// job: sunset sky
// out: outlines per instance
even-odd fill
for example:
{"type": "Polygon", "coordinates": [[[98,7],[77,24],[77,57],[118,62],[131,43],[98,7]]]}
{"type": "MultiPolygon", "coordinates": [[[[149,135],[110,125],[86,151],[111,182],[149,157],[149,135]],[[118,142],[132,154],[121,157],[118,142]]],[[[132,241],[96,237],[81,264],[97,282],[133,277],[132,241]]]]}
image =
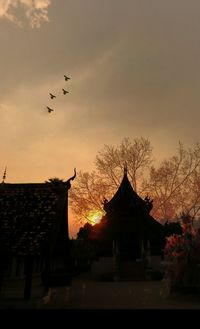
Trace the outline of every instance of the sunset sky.
{"type": "Polygon", "coordinates": [[[0,172],[3,176],[4,169],[7,164],[7,182],[42,182],[51,177],[66,179],[73,175],[73,168],[84,171],[90,171],[93,167],[94,160],[97,153],[106,144],[118,145],[124,137],[136,138],[142,136],[150,140],[154,149],[154,156],[159,160],[176,152],[179,139],[188,147],[199,141],[200,110],[200,2],[196,0],[37,0],[0,0],[0,70],[1,74],[0,103],[0,153],[0,172]],[[54,111],[49,115],[45,106],[53,107],[54,111]],[[49,91],[57,95],[56,99],[50,100],[49,91]],[[66,88],[70,93],[63,96],[61,88],[66,88]],[[64,79],[64,73],[71,78],[67,83],[64,79]]]}

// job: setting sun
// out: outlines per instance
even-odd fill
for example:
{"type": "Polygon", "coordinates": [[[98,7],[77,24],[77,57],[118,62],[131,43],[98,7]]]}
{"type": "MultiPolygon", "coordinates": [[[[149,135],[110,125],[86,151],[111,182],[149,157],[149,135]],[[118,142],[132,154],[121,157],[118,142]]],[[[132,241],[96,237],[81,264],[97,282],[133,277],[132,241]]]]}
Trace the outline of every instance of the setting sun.
{"type": "Polygon", "coordinates": [[[86,212],[85,217],[88,222],[92,225],[98,224],[101,221],[102,217],[105,213],[104,211],[93,209],[94,210],[90,210],[86,212]]]}

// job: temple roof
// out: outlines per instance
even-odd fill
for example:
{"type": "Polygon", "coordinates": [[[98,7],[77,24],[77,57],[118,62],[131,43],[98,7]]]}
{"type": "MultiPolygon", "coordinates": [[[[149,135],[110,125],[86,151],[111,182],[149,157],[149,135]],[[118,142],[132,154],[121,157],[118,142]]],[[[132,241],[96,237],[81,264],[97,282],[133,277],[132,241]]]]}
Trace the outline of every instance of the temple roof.
{"type": "Polygon", "coordinates": [[[133,189],[128,179],[126,170],[124,170],[124,175],[121,183],[117,191],[110,201],[109,201],[104,204],[104,208],[106,212],[107,212],[114,209],[116,210],[122,207],[124,208],[128,207],[129,208],[146,209],[146,203],[133,189]]]}
{"type": "Polygon", "coordinates": [[[106,212],[105,218],[107,218],[110,223],[116,223],[115,225],[119,225],[120,233],[123,230],[127,231],[132,230],[136,231],[140,229],[143,224],[145,230],[153,233],[162,231],[164,227],[149,214],[149,213],[152,208],[152,201],[147,197],[143,200],[133,189],[129,180],[127,176],[127,170],[125,167],[124,171],[124,175],[121,183],[117,191],[114,195],[111,200],[104,203],[104,208],[106,212]],[[126,225],[122,227],[121,223],[126,219],[126,225]],[[116,222],[118,218],[117,223],[116,222]]]}
{"type": "MultiPolygon", "coordinates": [[[[13,254],[37,254],[41,252],[47,240],[51,237],[51,249],[53,247],[56,237],[59,233],[59,229],[63,224],[63,217],[66,224],[66,231],[67,229],[67,211],[66,206],[67,196],[67,192],[70,187],[70,180],[74,179],[75,175],[66,182],[53,184],[53,183],[12,184],[3,183],[0,185],[0,253],[13,254]]],[[[67,230],[64,234],[68,234],[67,230]]]]}

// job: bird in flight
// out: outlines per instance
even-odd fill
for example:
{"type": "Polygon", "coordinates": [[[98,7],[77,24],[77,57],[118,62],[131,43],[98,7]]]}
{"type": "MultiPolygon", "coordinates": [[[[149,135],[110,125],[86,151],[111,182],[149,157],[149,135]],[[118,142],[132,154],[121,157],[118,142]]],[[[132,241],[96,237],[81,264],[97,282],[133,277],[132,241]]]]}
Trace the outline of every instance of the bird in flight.
{"type": "Polygon", "coordinates": [[[53,110],[53,109],[47,106],[48,112],[50,113],[55,110],[53,110]]]}
{"type": "Polygon", "coordinates": [[[64,95],[70,92],[68,92],[68,91],[62,88],[63,93],[64,95]]]}
{"type": "Polygon", "coordinates": [[[67,82],[70,78],[65,75],[64,76],[64,77],[67,82]]]}
{"type": "Polygon", "coordinates": [[[57,97],[51,93],[49,93],[49,94],[51,98],[52,99],[57,97]]]}

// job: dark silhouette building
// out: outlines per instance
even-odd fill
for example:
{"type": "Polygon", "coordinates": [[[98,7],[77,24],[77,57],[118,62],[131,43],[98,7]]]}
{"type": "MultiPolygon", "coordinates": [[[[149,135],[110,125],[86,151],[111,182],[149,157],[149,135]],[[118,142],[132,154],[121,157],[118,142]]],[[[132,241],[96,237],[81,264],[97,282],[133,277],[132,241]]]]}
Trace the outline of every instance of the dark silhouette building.
{"type": "MultiPolygon", "coordinates": [[[[106,213],[99,224],[96,225],[87,229],[89,241],[92,241],[96,248],[99,261],[104,267],[103,262],[105,263],[105,257],[109,257],[113,260],[114,268],[113,266],[114,276],[117,272],[117,276],[121,279],[145,279],[146,268],[150,265],[149,256],[159,256],[160,260],[165,243],[165,231],[163,226],[150,215],[150,212],[153,206],[153,201],[148,197],[142,199],[133,189],[127,175],[127,169],[125,166],[124,171],[124,175],[120,185],[113,197],[108,201],[105,197],[103,203],[104,209],[106,213]]],[[[85,226],[79,233],[80,237],[86,232],[85,226]]]]}
{"type": "Polygon", "coordinates": [[[54,273],[63,271],[63,273],[67,271],[67,264],[69,249],[68,218],[68,191],[71,185],[70,182],[75,178],[76,173],[65,182],[57,180],[44,183],[20,184],[14,184],[4,183],[0,184],[0,260],[1,268],[0,273],[2,286],[3,278],[22,277],[25,281],[24,296],[26,299],[30,298],[32,274],[36,272],[43,273],[43,282],[46,289],[51,285],[51,280],[54,273]]]}
{"type": "Polygon", "coordinates": [[[120,258],[123,259],[135,260],[142,257],[141,253],[145,251],[149,245],[151,249],[151,254],[155,255],[159,255],[163,246],[164,238],[164,227],[149,214],[153,206],[153,201],[148,196],[143,200],[133,189],[127,177],[127,169],[124,167],[124,175],[121,183],[117,191],[110,201],[105,200],[104,205],[104,209],[107,213],[103,219],[106,227],[106,236],[116,244],[120,254],[120,258]]]}

